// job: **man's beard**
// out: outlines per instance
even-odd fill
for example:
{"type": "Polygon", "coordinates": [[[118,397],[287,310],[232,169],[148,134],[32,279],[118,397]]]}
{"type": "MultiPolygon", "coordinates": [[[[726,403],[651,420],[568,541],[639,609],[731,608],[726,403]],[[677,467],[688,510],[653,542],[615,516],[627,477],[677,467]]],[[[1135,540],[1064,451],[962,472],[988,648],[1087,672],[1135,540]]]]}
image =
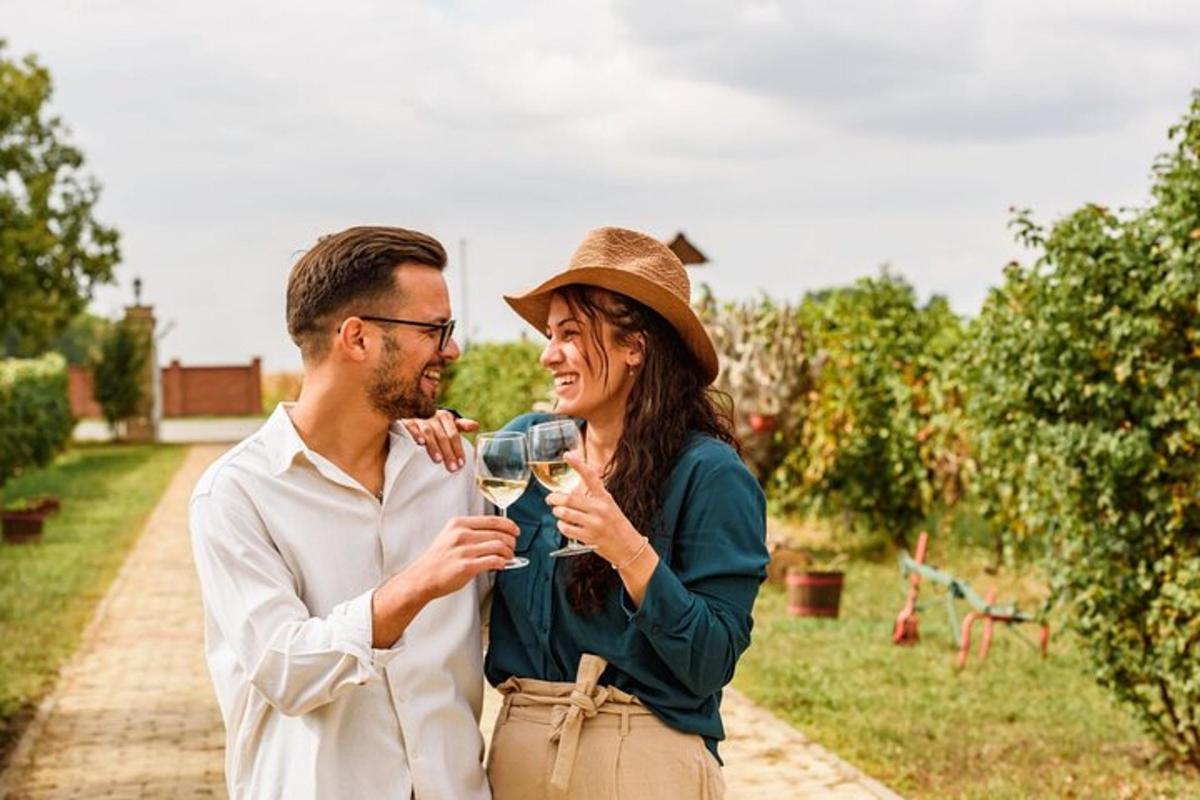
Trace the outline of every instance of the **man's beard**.
{"type": "Polygon", "coordinates": [[[421,371],[411,380],[395,377],[401,365],[402,348],[385,336],[383,340],[383,352],[381,361],[374,372],[368,390],[368,398],[373,408],[390,419],[415,418],[431,418],[437,409],[434,401],[420,389],[421,371]]]}

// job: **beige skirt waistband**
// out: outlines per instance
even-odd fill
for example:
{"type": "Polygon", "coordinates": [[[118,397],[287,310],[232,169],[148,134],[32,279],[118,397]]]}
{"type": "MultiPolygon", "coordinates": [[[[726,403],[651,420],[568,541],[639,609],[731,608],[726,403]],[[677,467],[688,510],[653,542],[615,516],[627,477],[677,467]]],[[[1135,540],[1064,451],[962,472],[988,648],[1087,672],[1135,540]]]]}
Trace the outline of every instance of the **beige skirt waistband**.
{"type": "Polygon", "coordinates": [[[652,714],[637,698],[617,688],[596,685],[607,664],[604,658],[585,653],[581,658],[575,683],[553,682],[521,677],[510,677],[496,689],[504,696],[499,721],[504,722],[514,706],[526,710],[545,709],[551,729],[550,740],[558,744],[551,779],[551,786],[560,793],[565,793],[570,783],[583,722],[601,715],[614,715],[614,721],[619,720],[623,734],[628,732],[631,717],[652,714]]]}

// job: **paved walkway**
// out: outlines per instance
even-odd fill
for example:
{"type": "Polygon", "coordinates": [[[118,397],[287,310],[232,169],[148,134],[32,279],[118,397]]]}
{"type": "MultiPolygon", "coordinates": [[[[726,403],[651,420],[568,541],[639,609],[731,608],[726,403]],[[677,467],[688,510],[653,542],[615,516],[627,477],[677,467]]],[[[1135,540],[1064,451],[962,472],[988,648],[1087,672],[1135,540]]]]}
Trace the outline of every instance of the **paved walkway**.
{"type": "MultiPolygon", "coordinates": [[[[193,447],[172,482],[83,639],[79,652],[64,670],[57,690],[47,699],[15,753],[11,767],[0,782],[0,799],[8,788],[12,800],[56,798],[162,798],[223,797],[223,730],[202,656],[203,635],[198,592],[186,530],[187,500],[200,472],[225,448],[208,445],[193,447]]],[[[730,737],[723,747],[729,800],[896,798],[893,794],[732,690],[722,707],[730,737]]],[[[498,705],[495,693],[488,691],[484,725],[489,731],[498,705]]]]}

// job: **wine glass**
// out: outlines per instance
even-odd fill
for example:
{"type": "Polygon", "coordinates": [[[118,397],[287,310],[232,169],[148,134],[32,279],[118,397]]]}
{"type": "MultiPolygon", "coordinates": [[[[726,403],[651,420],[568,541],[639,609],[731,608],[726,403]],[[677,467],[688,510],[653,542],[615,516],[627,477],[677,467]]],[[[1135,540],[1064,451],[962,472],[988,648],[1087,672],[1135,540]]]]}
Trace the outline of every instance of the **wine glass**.
{"type": "MultiPolygon", "coordinates": [[[[518,432],[480,433],[475,442],[475,480],[483,495],[501,510],[501,517],[507,517],[506,509],[522,495],[529,481],[530,471],[527,456],[525,434],[518,432]]],[[[530,563],[527,558],[515,556],[505,563],[504,570],[526,567],[530,563]]]]}
{"type": "MultiPolygon", "coordinates": [[[[583,453],[582,438],[578,427],[572,419],[559,419],[533,425],[529,428],[530,468],[539,483],[552,492],[569,493],[578,486],[581,479],[577,472],[564,459],[565,454],[570,452],[582,458],[583,453]]],[[[567,557],[593,552],[596,548],[568,538],[565,546],[550,553],[551,557],[567,557]]]]}

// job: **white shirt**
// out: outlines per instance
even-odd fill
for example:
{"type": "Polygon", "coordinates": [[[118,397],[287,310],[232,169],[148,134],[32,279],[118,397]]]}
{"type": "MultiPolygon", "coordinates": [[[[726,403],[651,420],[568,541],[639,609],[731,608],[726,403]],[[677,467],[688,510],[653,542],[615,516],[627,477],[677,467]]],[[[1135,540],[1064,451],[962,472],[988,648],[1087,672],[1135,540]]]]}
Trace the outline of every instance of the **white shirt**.
{"type": "Polygon", "coordinates": [[[426,605],[391,649],[373,649],[371,600],[374,590],[424,551],[451,516],[482,513],[482,502],[467,468],[453,475],[424,455],[398,424],[391,430],[382,502],[330,461],[305,446],[282,404],[259,431],[233,448],[206,471],[194,491],[189,512],[192,543],[204,601],[207,660],[226,727],[226,781],[231,798],[381,798],[467,800],[491,797],[482,766],[483,744],[478,725],[482,697],[480,607],[491,581],[486,573],[459,591],[426,605]]]}

